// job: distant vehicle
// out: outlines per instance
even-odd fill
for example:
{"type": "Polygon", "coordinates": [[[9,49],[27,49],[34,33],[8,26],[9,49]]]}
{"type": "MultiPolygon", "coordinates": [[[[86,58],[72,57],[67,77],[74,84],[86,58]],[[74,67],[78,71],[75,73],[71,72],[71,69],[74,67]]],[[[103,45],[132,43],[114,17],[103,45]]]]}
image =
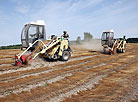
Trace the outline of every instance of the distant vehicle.
{"type": "Polygon", "coordinates": [[[114,31],[112,30],[105,30],[102,34],[101,43],[103,47],[104,53],[109,53],[110,55],[116,53],[116,52],[120,52],[124,53],[125,52],[126,44],[126,40],[124,35],[123,40],[122,38],[118,39],[114,39],[114,31]]]}

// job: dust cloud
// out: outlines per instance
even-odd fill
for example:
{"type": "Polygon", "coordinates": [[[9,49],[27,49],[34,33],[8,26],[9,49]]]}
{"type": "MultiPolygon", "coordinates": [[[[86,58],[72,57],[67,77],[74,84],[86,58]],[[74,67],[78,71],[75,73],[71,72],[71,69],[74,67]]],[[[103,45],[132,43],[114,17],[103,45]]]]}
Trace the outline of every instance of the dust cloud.
{"type": "Polygon", "coordinates": [[[88,42],[82,42],[80,46],[81,48],[88,49],[94,51],[101,51],[99,52],[103,51],[103,48],[101,44],[101,40],[97,39],[94,39],[88,42]]]}

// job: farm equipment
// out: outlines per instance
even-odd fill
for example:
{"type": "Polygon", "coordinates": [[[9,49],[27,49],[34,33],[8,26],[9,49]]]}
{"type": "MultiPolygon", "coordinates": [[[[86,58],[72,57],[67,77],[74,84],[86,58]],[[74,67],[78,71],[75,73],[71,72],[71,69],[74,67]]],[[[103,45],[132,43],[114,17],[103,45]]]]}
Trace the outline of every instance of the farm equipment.
{"type": "Polygon", "coordinates": [[[68,61],[71,55],[71,49],[69,45],[69,42],[68,37],[69,37],[66,31],[64,31],[64,34],[60,37],[53,35],[52,35],[50,39],[44,41],[40,40],[36,40],[36,41],[32,43],[34,44],[29,44],[29,47],[20,54],[15,56],[15,65],[19,66],[23,64],[27,64],[29,63],[39,55],[45,58],[54,59],[59,59],[63,61],[68,61]],[[36,44],[37,42],[37,45],[36,45],[34,50],[28,54],[26,54],[31,47],[36,44]]]}
{"type": "MultiPolygon", "coordinates": [[[[29,44],[31,44],[35,42],[37,40],[46,40],[45,25],[44,21],[42,20],[38,20],[34,22],[30,22],[24,25],[24,27],[21,33],[21,41],[22,45],[21,49],[26,48],[30,47],[29,46],[29,44]]],[[[35,46],[36,44],[37,46],[37,42],[33,47],[30,48],[30,50],[33,50],[35,46]]]]}
{"type": "Polygon", "coordinates": [[[103,47],[104,53],[109,53],[111,56],[111,54],[120,53],[124,53],[126,48],[126,42],[125,35],[123,38],[115,39],[114,38],[114,31],[112,30],[107,30],[103,32],[102,35],[101,42],[103,47]]]}

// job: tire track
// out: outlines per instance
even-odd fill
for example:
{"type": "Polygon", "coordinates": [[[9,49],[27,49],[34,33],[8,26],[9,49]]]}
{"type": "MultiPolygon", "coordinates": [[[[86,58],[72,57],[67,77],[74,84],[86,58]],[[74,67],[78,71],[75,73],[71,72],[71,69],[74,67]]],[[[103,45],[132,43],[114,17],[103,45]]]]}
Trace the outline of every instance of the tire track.
{"type": "Polygon", "coordinates": [[[134,59],[133,62],[129,63],[128,64],[125,68],[126,69],[122,69],[119,71],[113,72],[115,73],[110,74],[106,77],[98,84],[94,90],[92,89],[87,89],[86,91],[82,91],[78,93],[76,94],[78,95],[74,95],[71,97],[66,97],[63,102],[78,102],[82,101],[89,102],[107,102],[107,101],[114,102],[134,102],[131,100],[135,100],[138,90],[137,85],[138,87],[137,80],[137,68],[136,68],[138,64],[137,65],[138,59],[137,57],[135,61],[134,59]],[[103,96],[104,94],[104,98],[103,96]]]}

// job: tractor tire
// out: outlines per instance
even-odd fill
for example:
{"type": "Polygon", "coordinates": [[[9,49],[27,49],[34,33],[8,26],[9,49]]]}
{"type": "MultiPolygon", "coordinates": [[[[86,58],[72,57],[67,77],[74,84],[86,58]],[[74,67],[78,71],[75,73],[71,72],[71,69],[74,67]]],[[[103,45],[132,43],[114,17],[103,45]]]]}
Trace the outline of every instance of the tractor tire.
{"type": "Polygon", "coordinates": [[[63,53],[61,57],[61,60],[64,61],[68,61],[70,57],[71,56],[70,51],[66,50],[64,51],[63,52],[63,53]]]}

